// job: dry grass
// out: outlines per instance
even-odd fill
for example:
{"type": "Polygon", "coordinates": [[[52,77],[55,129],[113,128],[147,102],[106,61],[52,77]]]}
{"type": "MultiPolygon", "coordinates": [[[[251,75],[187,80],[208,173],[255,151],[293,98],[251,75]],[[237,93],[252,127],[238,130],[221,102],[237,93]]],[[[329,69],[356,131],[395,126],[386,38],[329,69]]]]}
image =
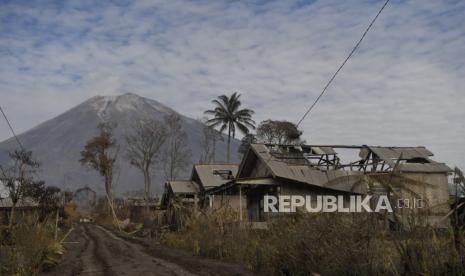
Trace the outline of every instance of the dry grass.
{"type": "Polygon", "coordinates": [[[14,226],[10,228],[6,227],[1,228],[0,239],[0,275],[36,275],[40,272],[49,268],[57,264],[63,253],[63,248],[59,241],[54,241],[54,227],[53,223],[46,223],[48,222],[39,223],[31,219],[24,221],[20,224],[14,226]]]}
{"type": "Polygon", "coordinates": [[[169,245],[189,250],[198,255],[237,262],[262,275],[310,275],[314,273],[325,275],[462,275],[465,271],[462,258],[455,249],[453,236],[450,231],[438,231],[428,227],[414,227],[407,232],[391,231],[372,215],[364,214],[313,214],[295,214],[274,219],[269,225],[269,230],[256,230],[238,227],[234,220],[234,214],[224,209],[212,214],[193,213],[185,222],[183,227],[175,232],[169,232],[162,235],[162,241],[169,245]]]}
{"type": "Polygon", "coordinates": [[[42,218],[35,213],[22,216],[19,223],[10,227],[0,225],[0,275],[37,275],[42,271],[47,270],[58,264],[64,253],[64,248],[62,244],[64,238],[65,232],[71,231],[71,227],[79,221],[80,215],[75,203],[67,203],[63,209],[64,213],[60,213],[63,219],[56,224],[56,213],[53,212],[47,216],[42,218]],[[55,241],[55,230],[57,235],[55,241]]]}

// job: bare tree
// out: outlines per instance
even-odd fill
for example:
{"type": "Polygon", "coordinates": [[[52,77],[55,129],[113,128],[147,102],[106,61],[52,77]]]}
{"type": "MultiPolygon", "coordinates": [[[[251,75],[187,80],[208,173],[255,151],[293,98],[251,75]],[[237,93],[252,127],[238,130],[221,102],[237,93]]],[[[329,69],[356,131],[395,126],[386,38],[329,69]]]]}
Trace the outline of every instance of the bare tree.
{"type": "Polygon", "coordinates": [[[178,114],[173,114],[165,117],[165,122],[167,129],[167,148],[163,156],[163,160],[165,173],[167,180],[173,180],[177,178],[182,171],[186,169],[190,162],[191,158],[191,152],[187,145],[187,135],[182,128],[182,124],[181,119],[178,114]]]}
{"type": "Polygon", "coordinates": [[[208,119],[200,120],[202,124],[202,139],[200,142],[200,146],[202,151],[200,156],[199,163],[207,164],[210,163],[215,162],[216,158],[216,147],[217,141],[221,140],[222,142],[223,138],[222,135],[212,127],[207,125],[205,122],[208,119]]]}
{"type": "Polygon", "coordinates": [[[1,179],[3,181],[12,202],[9,219],[9,228],[13,225],[16,207],[19,201],[23,199],[24,196],[27,196],[31,186],[35,184],[32,174],[36,172],[40,165],[32,156],[32,152],[21,149],[8,153],[12,163],[11,167],[7,168],[0,167],[1,179]]]}
{"type": "Polygon", "coordinates": [[[113,218],[117,221],[116,214],[114,210],[113,199],[113,182],[114,166],[118,155],[119,149],[113,136],[113,126],[107,123],[103,123],[98,126],[100,131],[99,135],[88,141],[83,151],[81,151],[81,159],[79,160],[81,164],[97,171],[104,178],[104,182],[107,201],[113,218]]]}
{"type": "Polygon", "coordinates": [[[151,176],[154,163],[160,150],[166,139],[167,135],[166,129],[159,121],[150,120],[149,121],[141,122],[135,125],[133,128],[132,134],[126,136],[126,140],[128,148],[127,153],[127,157],[131,165],[139,169],[143,173],[144,179],[144,189],[145,199],[148,209],[149,197],[150,199],[151,176]]]}

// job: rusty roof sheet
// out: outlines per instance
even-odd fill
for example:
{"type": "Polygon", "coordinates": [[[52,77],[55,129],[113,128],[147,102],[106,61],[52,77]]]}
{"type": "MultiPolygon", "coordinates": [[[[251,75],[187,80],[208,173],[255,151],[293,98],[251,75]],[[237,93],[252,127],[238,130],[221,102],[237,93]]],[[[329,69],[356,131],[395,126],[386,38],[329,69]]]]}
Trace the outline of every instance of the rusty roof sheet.
{"type": "Polygon", "coordinates": [[[174,194],[195,194],[199,192],[200,191],[199,186],[198,184],[193,181],[170,181],[166,184],[169,185],[174,194]]]}
{"type": "Polygon", "coordinates": [[[198,164],[194,165],[194,169],[197,173],[200,179],[202,186],[207,188],[220,186],[232,180],[233,179],[226,179],[219,175],[215,175],[213,172],[216,170],[229,170],[232,172],[232,176],[235,178],[237,175],[239,164],[198,164]]]}

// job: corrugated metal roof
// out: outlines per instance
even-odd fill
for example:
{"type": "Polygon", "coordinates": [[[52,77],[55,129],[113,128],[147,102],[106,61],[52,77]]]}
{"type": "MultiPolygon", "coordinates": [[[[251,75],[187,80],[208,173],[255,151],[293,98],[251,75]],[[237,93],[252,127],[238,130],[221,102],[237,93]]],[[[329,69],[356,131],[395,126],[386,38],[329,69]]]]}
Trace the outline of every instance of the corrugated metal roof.
{"type": "Polygon", "coordinates": [[[439,163],[433,162],[435,163],[406,163],[399,165],[400,169],[400,171],[405,172],[411,172],[436,173],[445,173],[452,172],[452,169],[443,163],[439,163]]]}
{"type": "Polygon", "coordinates": [[[198,184],[193,181],[170,181],[166,183],[171,187],[171,189],[174,194],[195,194],[199,192],[200,191],[199,186],[198,184]]]}
{"type": "Polygon", "coordinates": [[[363,187],[354,186],[355,183],[359,181],[363,173],[354,171],[322,171],[307,165],[298,165],[290,164],[283,160],[278,160],[275,156],[271,155],[267,147],[262,144],[251,144],[252,149],[267,165],[274,176],[277,177],[287,179],[325,188],[350,192],[348,191],[363,192],[363,187]]]}
{"type": "Polygon", "coordinates": [[[198,164],[194,165],[194,169],[199,177],[201,182],[201,185],[206,188],[217,187],[222,185],[232,180],[233,179],[226,179],[219,175],[214,173],[215,170],[230,170],[234,179],[237,175],[239,164],[198,164]]]}
{"type": "Polygon", "coordinates": [[[395,165],[396,160],[402,156],[402,160],[408,160],[420,158],[424,159],[426,161],[423,163],[403,163],[399,165],[399,169],[404,172],[413,172],[436,173],[445,173],[450,172],[453,170],[443,163],[438,163],[428,158],[434,154],[424,147],[381,147],[367,146],[367,148],[377,155],[381,159],[392,167],[395,165]]]}
{"type": "MultiPolygon", "coordinates": [[[[251,151],[267,166],[268,172],[275,179],[281,178],[329,189],[349,192],[364,193],[367,191],[366,185],[362,185],[365,174],[363,170],[353,170],[334,169],[325,170],[311,165],[306,158],[299,159],[299,148],[294,146],[282,147],[278,145],[252,144],[251,151]]],[[[359,148],[361,158],[367,158],[369,151],[373,152],[390,166],[394,167],[397,158],[402,154],[402,162],[398,168],[403,172],[434,173],[446,173],[452,170],[446,165],[429,159],[433,154],[424,147],[398,147],[346,146],[355,149],[359,148]],[[418,161],[424,163],[418,163],[412,162],[412,159],[425,159],[418,161]]],[[[329,146],[308,146],[302,145],[301,148],[318,148],[318,152],[329,154],[335,152],[333,147],[329,146]]],[[[300,151],[302,158],[306,151],[300,151]]],[[[247,177],[247,175],[241,175],[238,177],[247,177]]],[[[245,166],[246,162],[241,165],[245,166]]]]}
{"type": "Polygon", "coordinates": [[[424,147],[385,147],[371,146],[367,147],[372,151],[379,157],[382,159],[398,159],[402,154],[402,159],[426,158],[434,155],[428,150],[424,147]]]}

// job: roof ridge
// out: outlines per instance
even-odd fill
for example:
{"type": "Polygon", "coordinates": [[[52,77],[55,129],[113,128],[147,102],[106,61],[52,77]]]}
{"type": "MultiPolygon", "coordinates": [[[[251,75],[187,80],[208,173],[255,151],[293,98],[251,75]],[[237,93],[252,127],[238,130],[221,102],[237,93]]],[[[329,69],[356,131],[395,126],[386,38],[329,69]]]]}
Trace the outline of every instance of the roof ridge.
{"type": "Polygon", "coordinates": [[[226,164],[222,163],[214,163],[212,164],[196,164],[193,166],[207,166],[222,165],[234,166],[238,166],[241,164],[225,163],[226,164]]]}

